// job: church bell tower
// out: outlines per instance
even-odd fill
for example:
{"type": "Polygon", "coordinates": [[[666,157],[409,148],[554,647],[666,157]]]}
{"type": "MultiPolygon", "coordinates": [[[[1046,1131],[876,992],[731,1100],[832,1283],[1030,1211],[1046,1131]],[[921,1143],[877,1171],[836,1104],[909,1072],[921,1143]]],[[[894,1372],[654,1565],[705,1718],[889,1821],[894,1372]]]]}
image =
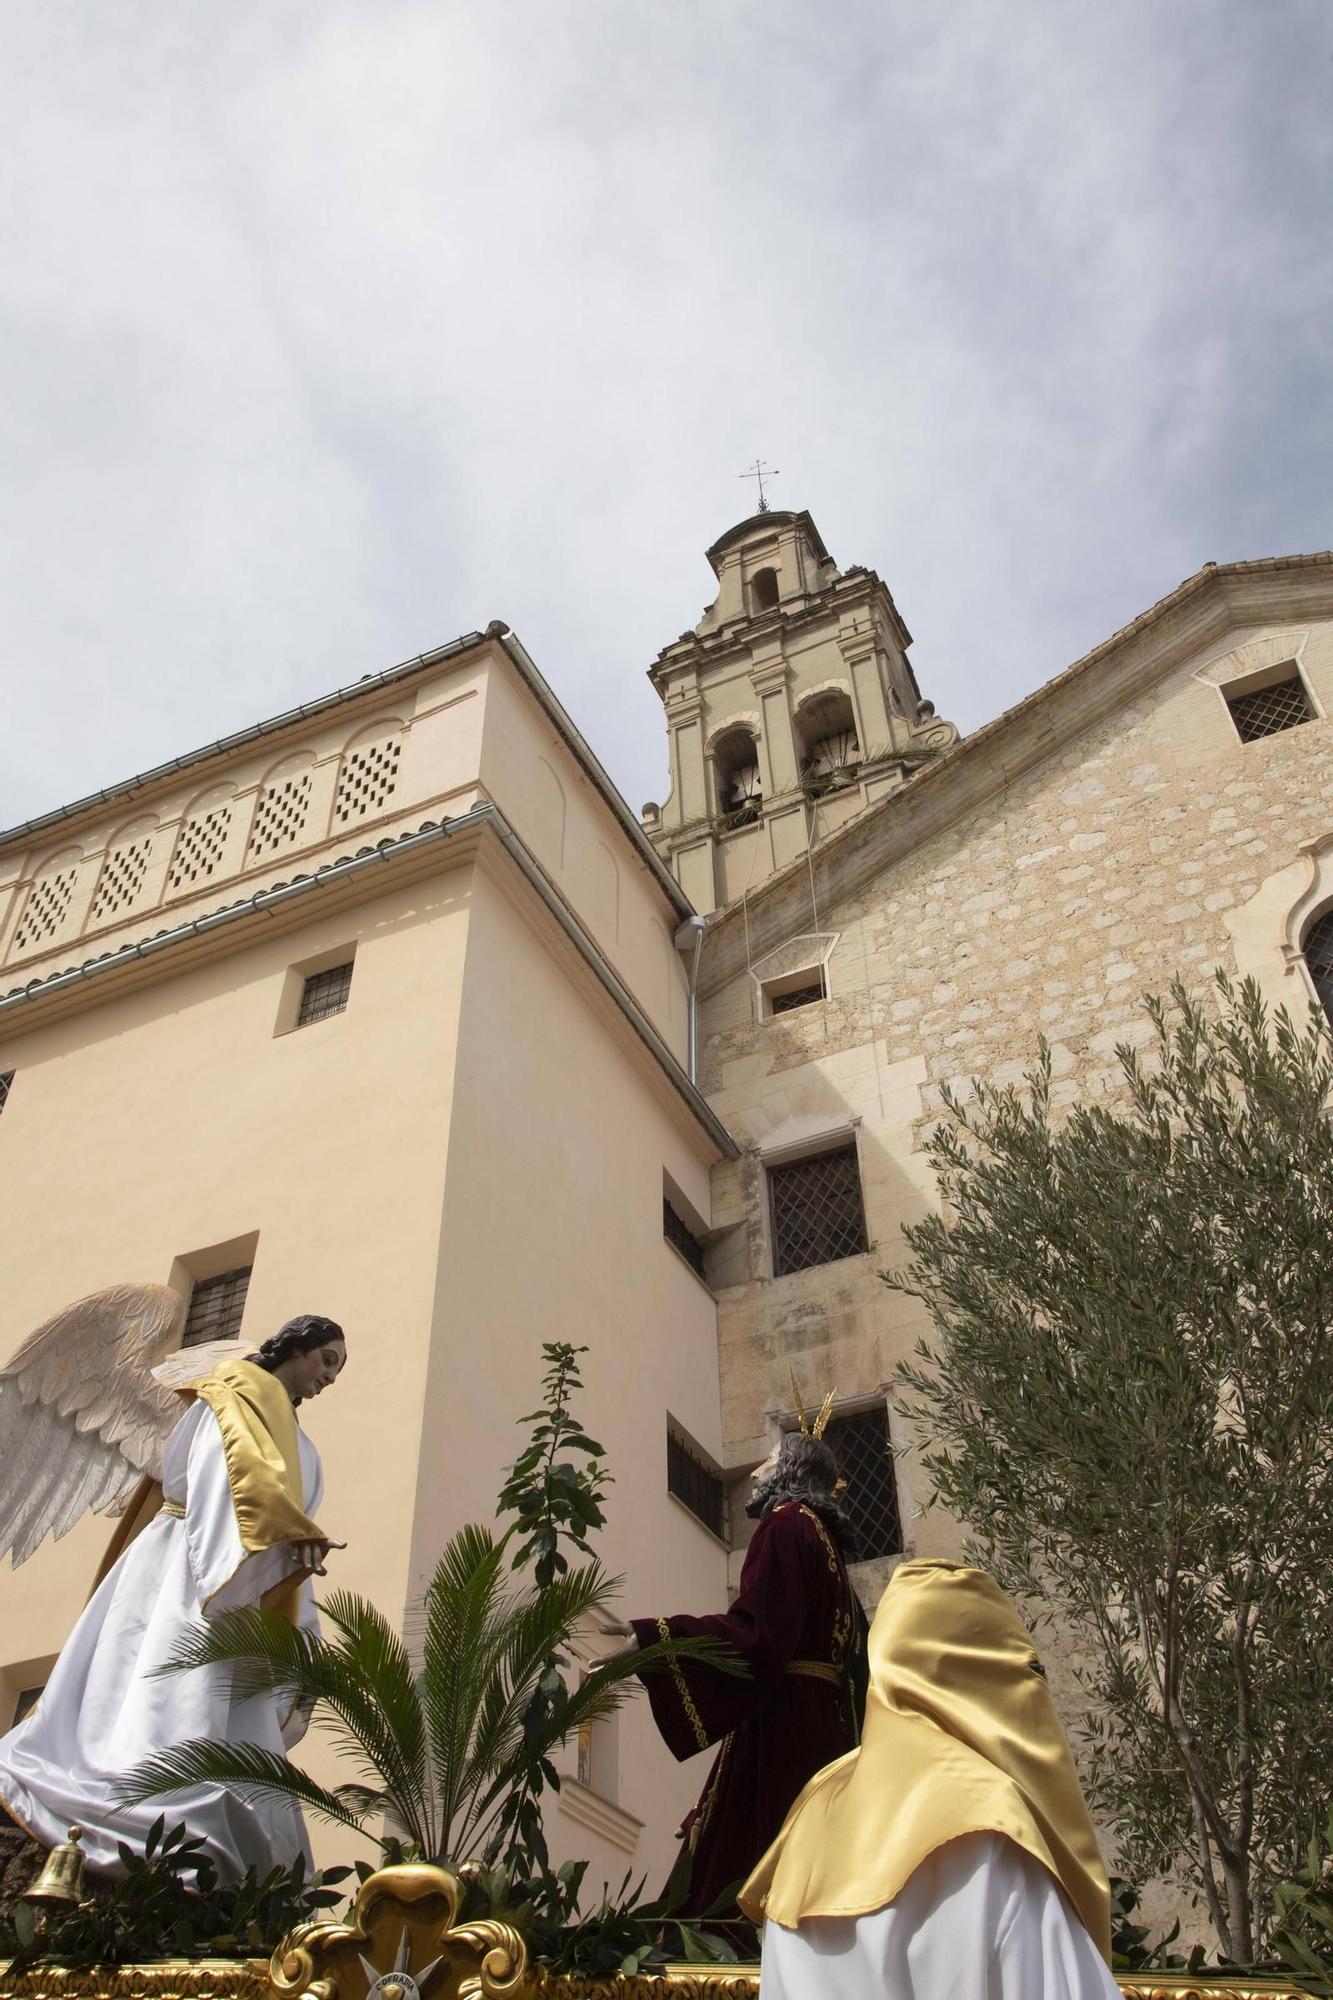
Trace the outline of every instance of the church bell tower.
{"type": "Polygon", "coordinates": [[[958,739],[956,726],[936,719],[931,702],[923,701],[906,654],[911,638],[882,579],[860,565],[839,571],[809,513],[764,509],[730,529],[706,552],[719,589],[697,625],[661,652],[649,675],[666,708],[672,784],[665,804],[644,807],[643,826],[696,908],[705,914],[730,903],[801,855],[809,846],[901,785],[914,768],[958,739]]]}

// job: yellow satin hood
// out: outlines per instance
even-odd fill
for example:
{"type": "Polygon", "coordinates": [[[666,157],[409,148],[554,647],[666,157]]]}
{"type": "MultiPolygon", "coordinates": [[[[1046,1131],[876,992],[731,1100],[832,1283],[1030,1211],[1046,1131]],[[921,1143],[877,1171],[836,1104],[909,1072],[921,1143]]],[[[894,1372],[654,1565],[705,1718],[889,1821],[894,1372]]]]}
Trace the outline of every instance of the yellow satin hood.
{"type": "Polygon", "coordinates": [[[1068,1744],[1029,1633],[994,1580],[981,1571],[939,1561],[912,1561],[898,1567],[879,1605],[870,1633],[870,1686],[861,1746],[815,1776],[800,1794],[776,1840],[742,1889],[740,1903],[749,1916],[794,1928],[811,1916],[864,1914],[892,1902],[922,1861],[946,1842],[972,1832],[995,1831],[1011,1839],[1051,1871],[1109,1962],[1110,1930],[1108,1881],[1068,1744]]]}

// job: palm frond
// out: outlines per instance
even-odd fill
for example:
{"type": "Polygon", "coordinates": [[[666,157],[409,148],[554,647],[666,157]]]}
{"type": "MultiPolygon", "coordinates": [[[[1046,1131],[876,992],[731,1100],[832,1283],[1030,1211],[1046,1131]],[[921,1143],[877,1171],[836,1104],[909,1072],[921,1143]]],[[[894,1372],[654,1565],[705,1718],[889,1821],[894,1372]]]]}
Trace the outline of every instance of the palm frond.
{"type": "Polygon", "coordinates": [[[490,1676],[477,1720],[465,1775],[465,1786],[483,1806],[496,1787],[504,1784],[508,1762],[521,1741],[525,1711],[548,1660],[567,1645],[571,1634],[609,1604],[620,1589],[621,1579],[608,1575],[595,1560],[555,1578],[547,1588],[515,1603],[506,1626],[498,1669],[490,1676]]]}
{"type": "Polygon", "coordinates": [[[320,1607],[340,1635],[339,1648],[350,1675],[360,1682],[375,1710],[379,1726],[374,1739],[375,1757],[391,1792],[398,1796],[419,1825],[421,1844],[430,1852],[434,1830],[426,1724],[415,1676],[406,1645],[377,1608],[365,1599],[337,1590],[320,1607]]]}
{"type": "Polygon", "coordinates": [[[484,1527],[467,1526],[452,1537],[432,1577],[424,1602],[424,1642],[420,1685],[430,1741],[440,1816],[439,1838],[442,1848],[452,1848],[451,1830],[463,1798],[468,1749],[494,1665],[509,1601],[501,1586],[503,1550],[484,1527]]]}
{"type": "Polygon", "coordinates": [[[334,1823],[363,1831],[367,1815],[384,1807],[383,1795],[361,1787],[326,1788],[279,1753],[269,1752],[254,1744],[226,1744],[196,1738],[146,1759],[115,1784],[117,1801],[128,1806],[199,1784],[224,1785],[244,1793],[289,1798],[334,1823]]]}
{"type": "MultiPolygon", "coordinates": [[[[352,1629],[334,1641],[292,1626],[280,1613],[251,1608],[230,1611],[185,1635],[162,1673],[224,1663],[233,1669],[238,1692],[256,1692],[261,1688],[293,1690],[300,1699],[316,1704],[316,1723],[360,1769],[388,1793],[392,1815],[408,1837],[428,1847],[432,1830],[423,1814],[419,1788],[368,1669],[377,1660],[375,1623],[389,1630],[372,1606],[350,1599],[337,1605],[352,1629]]],[[[394,1646],[407,1659],[400,1642],[391,1636],[382,1652],[392,1661],[394,1646]]],[[[392,1690],[396,1707],[402,1707],[402,1686],[392,1690]]]]}

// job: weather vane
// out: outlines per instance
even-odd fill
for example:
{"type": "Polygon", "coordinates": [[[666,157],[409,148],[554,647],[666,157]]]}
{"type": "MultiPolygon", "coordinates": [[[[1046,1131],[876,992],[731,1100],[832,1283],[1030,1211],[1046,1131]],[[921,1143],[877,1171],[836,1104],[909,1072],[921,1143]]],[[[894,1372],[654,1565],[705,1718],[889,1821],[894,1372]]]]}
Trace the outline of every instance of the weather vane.
{"type": "Polygon", "coordinates": [[[764,476],[771,478],[780,476],[779,469],[770,467],[757,458],[753,466],[739,477],[746,478],[756,478],[758,485],[758,512],[769,511],[768,503],[764,495],[764,476]]]}

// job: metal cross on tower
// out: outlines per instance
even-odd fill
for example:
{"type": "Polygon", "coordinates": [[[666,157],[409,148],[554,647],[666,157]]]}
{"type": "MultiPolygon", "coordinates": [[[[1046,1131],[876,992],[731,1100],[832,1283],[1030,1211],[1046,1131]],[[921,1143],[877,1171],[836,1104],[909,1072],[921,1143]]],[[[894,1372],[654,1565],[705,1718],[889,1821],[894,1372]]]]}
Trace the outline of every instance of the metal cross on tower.
{"type": "Polygon", "coordinates": [[[764,493],[764,476],[771,478],[780,476],[779,469],[770,467],[757,458],[753,466],[739,477],[746,478],[756,478],[758,485],[758,512],[770,511],[764,493]]]}

